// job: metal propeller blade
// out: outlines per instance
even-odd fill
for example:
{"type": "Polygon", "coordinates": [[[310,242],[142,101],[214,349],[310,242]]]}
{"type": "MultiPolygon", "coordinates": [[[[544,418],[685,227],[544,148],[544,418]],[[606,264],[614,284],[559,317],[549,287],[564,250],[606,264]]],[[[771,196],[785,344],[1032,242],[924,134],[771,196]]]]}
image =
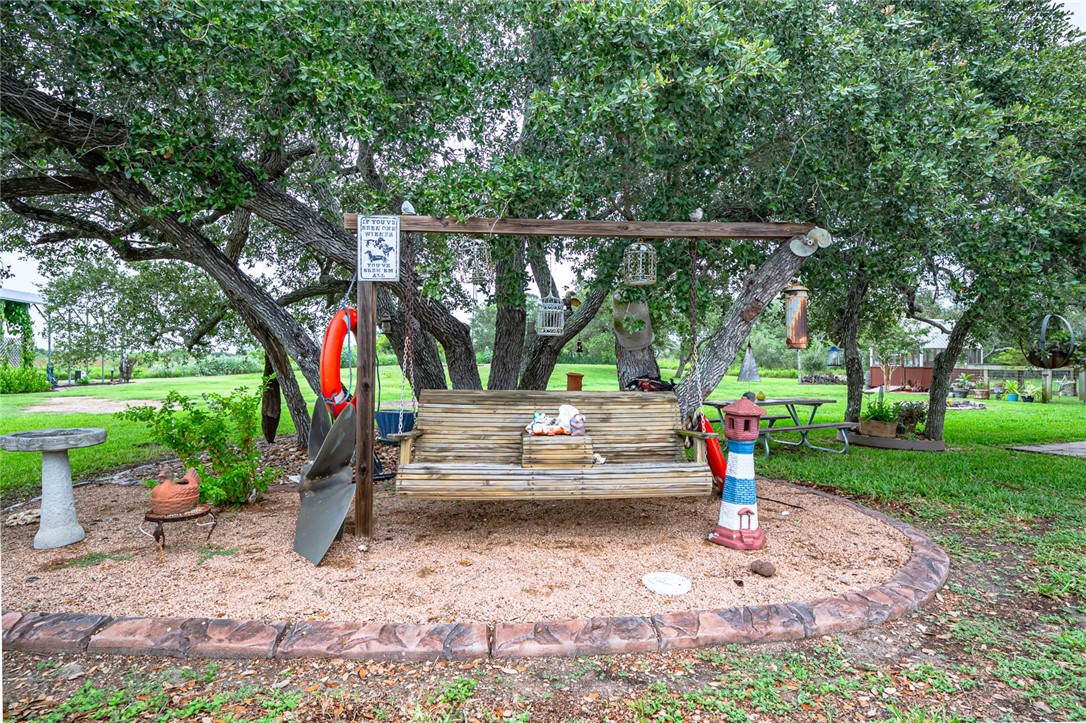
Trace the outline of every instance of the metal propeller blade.
{"type": "MultiPolygon", "coordinates": [[[[348,514],[355,491],[350,463],[356,444],[354,408],[347,406],[327,431],[315,455],[310,453],[311,462],[301,469],[299,492],[301,504],[296,526],[294,550],[315,565],[319,564],[336,538],[348,514]]],[[[321,410],[314,409],[310,449],[313,450],[312,435],[319,431],[321,410]]],[[[324,412],[325,425],[328,412],[324,412]]]]}
{"type": "Polygon", "coordinates": [[[328,434],[331,424],[326,404],[319,399],[315,403],[312,418],[307,455],[308,461],[313,461],[316,457],[319,450],[328,434]]]}

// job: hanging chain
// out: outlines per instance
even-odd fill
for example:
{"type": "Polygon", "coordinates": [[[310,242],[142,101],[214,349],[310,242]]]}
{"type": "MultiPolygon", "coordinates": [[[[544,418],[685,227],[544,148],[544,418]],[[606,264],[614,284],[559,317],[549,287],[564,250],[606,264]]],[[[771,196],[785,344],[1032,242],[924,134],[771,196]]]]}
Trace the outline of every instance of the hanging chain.
{"type": "Polygon", "coordinates": [[[404,253],[407,261],[404,274],[405,296],[403,371],[401,382],[400,399],[398,421],[398,433],[403,434],[404,414],[404,405],[408,380],[412,380],[411,391],[411,408],[413,412],[417,410],[413,370],[414,302],[415,289],[414,276],[414,235],[410,232],[404,235],[405,246],[404,253]]]}
{"type": "Polygon", "coordinates": [[[690,317],[691,351],[689,357],[691,381],[694,385],[694,392],[697,403],[695,410],[695,419],[704,401],[703,393],[701,385],[697,351],[698,347],[697,330],[697,259],[698,255],[697,240],[692,238],[691,244],[689,282],[690,280],[690,317]]]}

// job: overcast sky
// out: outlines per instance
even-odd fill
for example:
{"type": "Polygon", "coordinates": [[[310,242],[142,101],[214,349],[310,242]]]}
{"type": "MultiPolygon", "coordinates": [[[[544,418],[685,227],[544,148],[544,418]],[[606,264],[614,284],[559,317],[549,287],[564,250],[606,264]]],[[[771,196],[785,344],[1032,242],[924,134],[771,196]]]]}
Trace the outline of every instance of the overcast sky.
{"type": "MultiPolygon", "coordinates": [[[[40,275],[36,262],[23,260],[16,253],[5,251],[0,251],[0,266],[10,266],[14,276],[4,284],[5,288],[23,291],[37,292],[45,279],[40,275]]],[[[1078,27],[1086,29],[1086,0],[1065,0],[1063,4],[1072,12],[1072,20],[1078,27]]],[[[567,268],[553,268],[556,280],[560,287],[572,283],[572,275],[567,268]]]]}

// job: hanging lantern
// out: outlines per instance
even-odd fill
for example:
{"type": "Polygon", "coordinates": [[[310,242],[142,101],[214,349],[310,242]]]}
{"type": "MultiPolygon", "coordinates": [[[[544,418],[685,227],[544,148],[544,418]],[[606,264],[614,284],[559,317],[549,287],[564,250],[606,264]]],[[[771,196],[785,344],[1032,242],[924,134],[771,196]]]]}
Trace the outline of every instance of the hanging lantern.
{"type": "Polygon", "coordinates": [[[807,304],[808,288],[797,283],[787,287],[783,291],[786,302],[786,342],[788,348],[797,349],[806,349],[808,345],[807,314],[807,304]]]}
{"type": "Polygon", "coordinates": [[[541,299],[537,313],[536,326],[536,335],[541,336],[558,336],[563,333],[565,322],[565,309],[561,299],[553,294],[549,295],[541,299]]]}
{"type": "Polygon", "coordinates": [[[381,316],[378,321],[378,325],[382,333],[387,335],[392,331],[393,321],[390,315],[386,313],[381,316]]]}
{"type": "Polygon", "coordinates": [[[623,260],[624,283],[629,286],[648,286],[656,283],[656,267],[657,255],[654,248],[648,244],[640,241],[629,245],[624,251],[623,260]]]}
{"type": "Polygon", "coordinates": [[[1069,364],[1076,347],[1074,332],[1069,322],[1062,315],[1048,314],[1037,321],[1037,334],[1023,351],[1027,359],[1032,365],[1046,369],[1053,369],[1065,367],[1069,364]],[[1049,328],[1052,321],[1058,321],[1064,328],[1057,329],[1049,328]]]}
{"type": "Polygon", "coordinates": [[[842,367],[844,362],[843,350],[835,346],[831,346],[827,353],[827,367],[842,367]]]}

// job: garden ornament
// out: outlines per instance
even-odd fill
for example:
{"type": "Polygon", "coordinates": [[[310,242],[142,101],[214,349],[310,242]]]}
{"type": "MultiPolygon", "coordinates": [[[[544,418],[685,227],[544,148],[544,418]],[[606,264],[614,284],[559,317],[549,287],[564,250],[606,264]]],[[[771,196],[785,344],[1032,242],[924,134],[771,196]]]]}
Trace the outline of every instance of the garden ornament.
{"type": "Polygon", "coordinates": [[[329,428],[327,407],[319,399],[314,407],[309,446],[309,463],[301,468],[299,490],[301,505],[296,525],[294,550],[315,565],[319,564],[332,544],[340,535],[355,492],[351,464],[356,445],[355,410],[353,406],[346,406],[329,428]]]}
{"type": "Polygon", "coordinates": [[[560,405],[558,411],[558,415],[555,421],[555,425],[563,430],[563,434],[572,434],[573,430],[571,421],[574,416],[580,414],[578,409],[571,405],[560,405]]]}
{"type": "Polygon", "coordinates": [[[708,539],[712,543],[739,550],[760,550],[765,544],[765,537],[759,526],[754,468],[754,447],[759,435],[759,423],[766,410],[744,397],[738,401],[724,408],[725,421],[724,428],[728,449],[726,473],[718,522],[708,539]]]}
{"type": "Polygon", "coordinates": [[[170,515],[188,512],[198,505],[200,493],[199,489],[200,481],[199,476],[194,468],[190,468],[185,476],[179,480],[175,481],[170,473],[164,469],[159,475],[160,482],[151,490],[151,512],[155,515],[170,515]]]}
{"type": "Polygon", "coordinates": [[[753,351],[751,344],[748,343],[747,348],[742,363],[740,372],[736,381],[749,382],[760,381],[760,377],[753,351]]]}

